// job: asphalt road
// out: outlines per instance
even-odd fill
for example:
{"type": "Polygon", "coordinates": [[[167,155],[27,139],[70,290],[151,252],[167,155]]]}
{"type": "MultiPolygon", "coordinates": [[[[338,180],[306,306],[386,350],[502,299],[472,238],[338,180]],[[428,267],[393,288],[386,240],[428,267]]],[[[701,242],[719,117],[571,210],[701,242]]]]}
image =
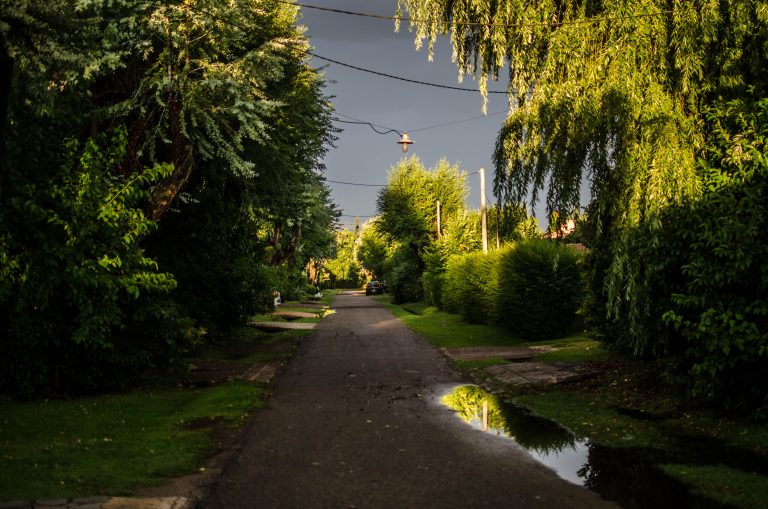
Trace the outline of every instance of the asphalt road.
{"type": "Polygon", "coordinates": [[[344,508],[388,509],[411,508],[479,508],[552,509],[616,508],[595,494],[558,478],[555,473],[534,461],[510,441],[471,428],[438,402],[441,395],[463,381],[434,348],[403,326],[393,315],[370,298],[359,294],[337,296],[333,306],[337,312],[323,320],[316,331],[307,338],[278,384],[267,408],[257,414],[242,448],[212,487],[208,497],[200,501],[197,509],[344,508]]]}

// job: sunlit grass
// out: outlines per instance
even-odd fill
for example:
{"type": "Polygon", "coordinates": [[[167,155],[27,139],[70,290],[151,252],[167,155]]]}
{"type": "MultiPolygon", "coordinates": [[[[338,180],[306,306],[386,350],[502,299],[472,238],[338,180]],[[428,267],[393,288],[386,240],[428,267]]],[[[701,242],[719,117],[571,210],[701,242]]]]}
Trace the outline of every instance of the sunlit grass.
{"type": "Polygon", "coordinates": [[[419,334],[437,346],[443,348],[450,348],[480,346],[502,346],[518,345],[524,342],[503,328],[497,326],[468,324],[463,321],[461,316],[440,311],[437,307],[414,304],[404,305],[412,311],[407,311],[404,307],[392,304],[389,295],[374,297],[381,302],[410,329],[419,334]]]}

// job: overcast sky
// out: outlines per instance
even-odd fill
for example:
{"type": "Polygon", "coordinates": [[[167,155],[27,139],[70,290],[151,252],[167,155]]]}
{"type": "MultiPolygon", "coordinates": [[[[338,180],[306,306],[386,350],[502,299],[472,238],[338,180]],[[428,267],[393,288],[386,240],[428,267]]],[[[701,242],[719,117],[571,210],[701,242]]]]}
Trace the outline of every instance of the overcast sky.
{"type": "MultiPolygon", "coordinates": [[[[508,107],[506,94],[489,95],[488,116],[452,125],[423,130],[423,128],[482,116],[482,99],[479,93],[448,90],[393,80],[313,59],[312,66],[328,65],[324,73],[333,82],[327,89],[337,113],[409,133],[414,142],[408,153],[417,155],[427,167],[434,167],[442,157],[470,173],[482,167],[486,168],[486,188],[491,203],[495,202],[492,192],[493,167],[491,158],[496,136],[508,107]]],[[[429,63],[426,49],[416,52],[413,35],[404,24],[399,33],[395,33],[392,21],[360,17],[302,8],[302,18],[315,53],[321,56],[380,72],[428,82],[477,89],[476,82],[467,76],[460,85],[456,66],[451,60],[451,49],[447,39],[437,44],[434,61],[429,63]]],[[[343,130],[334,148],[330,149],[325,159],[327,180],[370,184],[385,184],[389,169],[403,157],[396,133],[378,135],[369,126],[336,123],[343,130]]],[[[328,183],[333,190],[333,198],[343,212],[342,222],[348,226],[354,225],[354,216],[370,216],[376,213],[377,188],[328,183]]],[[[391,16],[395,14],[396,0],[306,0],[306,4],[391,16]]],[[[469,206],[478,209],[480,204],[478,174],[469,178],[470,189],[469,206]]],[[[505,91],[507,82],[491,83],[488,89],[505,91]]]]}

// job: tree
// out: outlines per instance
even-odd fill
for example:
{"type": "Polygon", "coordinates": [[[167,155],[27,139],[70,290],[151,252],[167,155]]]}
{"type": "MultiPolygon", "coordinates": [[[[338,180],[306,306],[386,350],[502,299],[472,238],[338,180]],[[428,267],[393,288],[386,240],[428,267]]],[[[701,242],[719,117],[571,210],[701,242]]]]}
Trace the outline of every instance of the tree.
{"type": "Polygon", "coordinates": [[[361,277],[361,267],[357,259],[358,239],[356,233],[348,230],[340,230],[336,232],[336,254],[334,258],[326,260],[324,265],[326,270],[330,273],[333,288],[340,284],[340,287],[353,288],[359,285],[361,277]]]}
{"type": "Polygon", "coordinates": [[[472,223],[465,208],[465,201],[467,193],[466,174],[444,160],[440,161],[434,169],[428,171],[415,156],[404,160],[391,169],[387,187],[380,191],[377,201],[379,216],[376,220],[377,228],[392,242],[397,242],[398,248],[393,257],[392,273],[388,277],[396,300],[419,300],[422,296],[421,279],[425,269],[438,272],[442,270],[449,254],[464,249],[472,249],[471,229],[467,227],[472,223]],[[436,201],[441,203],[442,227],[445,234],[438,241],[436,210],[436,201]]]}
{"type": "Polygon", "coordinates": [[[391,250],[383,235],[378,229],[375,221],[363,225],[361,236],[361,243],[357,254],[357,258],[365,269],[372,275],[373,279],[385,279],[386,264],[387,258],[391,257],[391,250]]]}
{"type": "Polygon", "coordinates": [[[592,266],[594,311],[613,338],[626,338],[625,346],[638,355],[646,355],[653,349],[653,300],[645,250],[659,241],[662,228],[661,217],[665,208],[700,198],[703,183],[696,166],[707,135],[702,112],[720,98],[741,98],[751,86],[759,97],[768,92],[764,70],[767,64],[768,10],[764,3],[745,0],[670,2],[665,0],[555,1],[531,2],[516,0],[466,2],[401,0],[410,13],[418,47],[426,37],[430,50],[437,36],[450,32],[459,71],[476,75],[484,93],[488,77],[495,79],[505,63],[510,63],[508,91],[513,108],[498,136],[494,158],[496,169],[493,192],[505,202],[519,202],[532,189],[533,202],[544,189],[549,212],[579,208],[581,182],[586,178],[592,182],[589,217],[594,226],[592,266]],[[642,240],[633,236],[640,225],[647,232],[642,240]]]}
{"type": "Polygon", "coordinates": [[[75,362],[78,345],[109,343],[114,337],[136,337],[113,351],[113,365],[131,363],[138,374],[155,358],[168,360],[183,349],[175,341],[186,334],[188,321],[176,320],[184,310],[209,330],[231,326],[262,305],[272,278],[294,278],[308,258],[326,253],[333,240],[331,230],[338,216],[318,162],[333,139],[329,99],[323,95],[323,77],[305,62],[307,40],[296,24],[298,7],[276,0],[187,0],[175,3],[140,0],[58,0],[3,2],[0,11],[0,67],[11,71],[0,76],[0,149],[0,260],[2,316],[15,345],[59,343],[61,356],[42,358],[42,364],[65,359],[83,379],[99,367],[108,373],[110,364],[95,362],[96,356],[83,356],[82,363],[75,362]],[[115,225],[104,226],[105,218],[88,213],[129,200],[115,225]],[[13,303],[28,292],[29,281],[36,281],[40,302],[29,296],[29,307],[13,303]],[[73,146],[90,147],[94,144],[111,156],[101,158],[69,149],[73,146]],[[67,284],[50,271],[63,267],[76,273],[67,284]],[[99,140],[99,133],[120,137],[119,149],[99,140]],[[135,263],[147,273],[133,287],[124,282],[140,272],[135,263]],[[46,316],[34,323],[24,313],[33,308],[46,316]],[[89,205],[83,211],[73,210],[74,197],[89,205]],[[112,279],[91,267],[97,260],[112,279]],[[51,189],[67,199],[55,204],[51,189]],[[81,334],[82,321],[96,324],[81,334]]]}

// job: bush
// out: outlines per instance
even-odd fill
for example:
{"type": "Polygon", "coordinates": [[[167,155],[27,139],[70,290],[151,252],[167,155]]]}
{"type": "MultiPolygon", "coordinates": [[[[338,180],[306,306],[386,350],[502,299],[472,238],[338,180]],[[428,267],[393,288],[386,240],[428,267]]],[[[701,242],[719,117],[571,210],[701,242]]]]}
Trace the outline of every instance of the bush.
{"type": "MultiPolygon", "coordinates": [[[[720,111],[711,112],[709,120],[713,123],[713,142],[709,149],[709,157],[701,162],[706,188],[702,201],[669,212],[666,224],[677,244],[682,243],[680,283],[672,294],[669,309],[663,318],[681,334],[682,343],[672,351],[678,354],[675,366],[687,373],[690,381],[689,388],[693,396],[732,408],[758,412],[768,417],[768,379],[764,374],[768,361],[768,228],[768,147],[764,144],[768,133],[768,99],[755,104],[727,103],[720,111]]],[[[671,250],[668,242],[658,248],[660,254],[671,250]]]]}
{"type": "Polygon", "coordinates": [[[497,267],[504,251],[493,251],[488,254],[477,252],[464,255],[455,255],[449,259],[444,277],[443,298],[444,309],[449,312],[461,314],[468,323],[496,323],[498,292],[498,286],[497,267]]]}
{"type": "Polygon", "coordinates": [[[430,305],[437,306],[442,309],[442,290],[444,278],[444,272],[434,272],[426,271],[422,276],[424,302],[430,305]]]}
{"type": "Polygon", "coordinates": [[[110,173],[124,158],[125,132],[118,129],[109,140],[106,136],[84,143],[68,142],[63,164],[52,178],[33,182],[22,172],[13,173],[9,180],[0,223],[0,319],[3,340],[0,344],[0,384],[3,390],[26,396],[46,392],[88,391],[123,385],[136,375],[173,360],[185,348],[183,334],[167,334],[158,328],[176,322],[168,314],[167,294],[177,285],[171,274],[160,272],[157,263],[146,255],[140,243],[155,227],[155,223],[144,216],[141,209],[146,202],[151,184],[171,172],[170,164],[147,169],[131,177],[114,177],[110,173]],[[126,331],[136,325],[141,332],[135,336],[126,331]]]}
{"type": "Polygon", "coordinates": [[[549,240],[528,240],[518,244],[515,248],[503,254],[500,262],[498,278],[499,295],[497,315],[500,323],[508,327],[517,334],[532,339],[543,339],[557,337],[566,333],[573,324],[582,301],[584,286],[581,271],[579,266],[580,256],[576,251],[549,240]]]}
{"type": "Polygon", "coordinates": [[[423,300],[423,294],[421,269],[415,260],[407,258],[399,258],[391,271],[389,284],[391,291],[394,303],[416,302],[423,300]]]}

